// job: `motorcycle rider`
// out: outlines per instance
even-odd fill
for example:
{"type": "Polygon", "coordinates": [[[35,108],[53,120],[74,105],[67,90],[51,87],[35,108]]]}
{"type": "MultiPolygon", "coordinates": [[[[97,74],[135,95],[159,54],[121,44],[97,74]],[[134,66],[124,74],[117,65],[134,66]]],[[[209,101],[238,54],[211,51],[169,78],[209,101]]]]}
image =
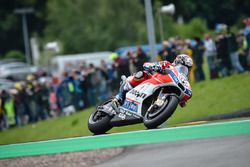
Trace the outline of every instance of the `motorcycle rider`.
{"type": "MultiPolygon", "coordinates": [[[[191,66],[192,68],[193,62],[192,60],[188,55],[184,54],[179,54],[175,59],[173,63],[171,63],[167,61],[154,62],[152,63],[148,62],[144,63],[143,67],[145,71],[140,71],[136,73],[132,76],[129,76],[126,80],[126,81],[121,84],[118,94],[116,95],[111,104],[113,108],[117,109],[120,105],[122,105],[125,99],[126,93],[144,81],[150,78],[151,76],[150,72],[155,72],[164,74],[165,70],[170,68],[174,66],[174,67],[178,67],[180,72],[186,76],[186,77],[188,81],[188,77],[191,66]]],[[[184,100],[186,101],[181,101],[179,104],[183,107],[185,106],[188,99],[184,100]]]]}

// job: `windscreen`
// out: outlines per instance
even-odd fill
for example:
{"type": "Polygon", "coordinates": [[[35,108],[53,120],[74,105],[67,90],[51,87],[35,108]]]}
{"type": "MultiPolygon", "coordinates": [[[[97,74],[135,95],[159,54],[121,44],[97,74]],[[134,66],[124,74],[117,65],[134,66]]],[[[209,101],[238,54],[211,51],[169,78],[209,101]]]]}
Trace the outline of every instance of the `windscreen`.
{"type": "Polygon", "coordinates": [[[184,76],[188,77],[189,73],[189,71],[187,67],[181,64],[178,64],[176,67],[176,69],[180,72],[178,73],[182,73],[184,76]]]}

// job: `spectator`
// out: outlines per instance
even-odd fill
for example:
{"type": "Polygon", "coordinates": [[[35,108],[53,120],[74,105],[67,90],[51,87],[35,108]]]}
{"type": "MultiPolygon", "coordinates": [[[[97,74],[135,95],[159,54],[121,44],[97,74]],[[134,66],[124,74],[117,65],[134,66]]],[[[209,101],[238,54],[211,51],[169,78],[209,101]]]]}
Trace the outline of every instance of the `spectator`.
{"type": "MultiPolygon", "coordinates": [[[[144,52],[141,47],[139,47],[137,48],[136,57],[136,62],[135,62],[137,69],[137,71],[142,71],[143,69],[143,64],[148,61],[148,57],[147,56],[144,52]]],[[[129,76],[128,74],[127,76],[129,76]]]]}
{"type": "Polygon", "coordinates": [[[84,109],[86,107],[88,107],[90,106],[90,102],[89,104],[87,93],[88,93],[88,87],[87,74],[88,76],[87,71],[87,67],[86,62],[82,62],[84,63],[80,64],[79,71],[80,69],[80,74],[79,79],[80,83],[80,87],[82,91],[83,101],[84,105],[84,109]]]}
{"type": "Polygon", "coordinates": [[[247,61],[248,52],[247,47],[247,42],[246,38],[244,34],[241,33],[237,35],[237,41],[239,48],[238,53],[239,51],[239,60],[241,65],[242,63],[242,65],[245,70],[249,70],[248,64],[247,61]]]}
{"type": "Polygon", "coordinates": [[[95,76],[96,70],[94,64],[90,64],[87,70],[87,78],[86,76],[87,83],[87,95],[89,103],[89,105],[93,106],[94,105],[96,104],[97,100],[97,96],[96,96],[97,94],[95,85],[97,81],[95,80],[95,76]]]}
{"type": "Polygon", "coordinates": [[[83,98],[82,93],[83,93],[82,89],[81,84],[82,77],[80,71],[76,71],[78,70],[74,71],[73,77],[74,87],[75,88],[73,97],[73,101],[74,107],[78,110],[82,109],[84,106],[83,98]]]}
{"type": "Polygon", "coordinates": [[[75,91],[74,83],[72,75],[69,74],[69,72],[64,72],[63,79],[58,88],[60,89],[60,93],[62,97],[61,106],[62,104],[61,109],[62,112],[63,110],[63,109],[71,104],[72,104],[73,100],[74,91],[75,91]]]}
{"type": "Polygon", "coordinates": [[[109,87],[108,84],[110,84],[110,76],[112,79],[112,75],[109,74],[108,64],[103,60],[101,60],[100,66],[99,71],[100,69],[101,85],[100,90],[101,98],[100,96],[101,101],[107,100],[110,96],[111,98],[111,92],[110,94],[112,87],[109,87]]]}
{"type": "Polygon", "coordinates": [[[5,96],[7,96],[6,93],[7,93],[6,90],[1,90],[0,95],[0,129],[3,130],[8,128],[9,126],[7,119],[5,107],[3,106],[5,106],[5,102],[7,97],[5,96]]]}
{"type": "Polygon", "coordinates": [[[205,36],[204,47],[205,45],[205,55],[207,58],[208,65],[209,69],[210,79],[213,79],[218,78],[218,74],[216,64],[216,58],[217,52],[215,43],[213,39],[207,34],[205,36]]]}
{"type": "Polygon", "coordinates": [[[48,118],[48,113],[45,107],[47,107],[44,104],[47,99],[46,96],[48,96],[47,92],[46,91],[38,81],[35,85],[35,97],[36,107],[37,117],[38,121],[40,119],[44,120],[48,118]]]}
{"type": "Polygon", "coordinates": [[[249,69],[250,65],[250,18],[247,18],[242,21],[246,24],[244,25],[246,25],[244,31],[246,37],[247,47],[247,64],[249,69]]]}
{"type": "Polygon", "coordinates": [[[170,62],[172,63],[176,57],[177,55],[177,49],[175,48],[177,48],[175,43],[175,39],[174,38],[170,38],[169,41],[169,45],[171,57],[170,59],[171,61],[170,62]]]}
{"type": "MultiPolygon", "coordinates": [[[[113,61],[113,67],[117,73],[117,78],[118,78],[120,78],[123,75],[129,76],[130,74],[129,70],[128,61],[119,57],[117,53],[113,53],[111,56],[113,61]]],[[[119,83],[119,79],[118,80],[119,83]]]]}
{"type": "Polygon", "coordinates": [[[9,128],[9,126],[14,126],[16,124],[15,119],[15,114],[14,103],[14,99],[12,95],[11,95],[9,91],[5,90],[3,90],[1,94],[1,98],[2,108],[4,112],[4,128],[9,128]]]}
{"type": "MultiPolygon", "coordinates": [[[[179,52],[182,54],[183,53],[189,55],[189,57],[190,57],[194,60],[194,55],[193,50],[191,46],[191,42],[188,38],[186,41],[179,39],[179,44],[180,44],[179,48],[179,52]]],[[[195,82],[195,76],[196,62],[194,61],[194,63],[190,71],[189,77],[190,81],[191,82],[195,82]]]]}
{"type": "Polygon", "coordinates": [[[130,50],[129,52],[128,50],[127,55],[129,66],[130,75],[132,75],[137,72],[137,65],[136,67],[137,63],[136,61],[137,61],[135,56],[134,55],[130,50]]]}
{"type": "Polygon", "coordinates": [[[54,90],[53,91],[55,92],[57,105],[60,112],[59,114],[60,116],[63,112],[63,108],[65,107],[65,104],[63,96],[64,91],[65,87],[59,79],[60,78],[55,77],[54,79],[53,88],[54,90]]]}
{"type": "Polygon", "coordinates": [[[61,92],[58,90],[59,84],[60,86],[60,81],[58,77],[54,76],[53,75],[50,89],[49,101],[50,103],[50,110],[52,110],[53,116],[56,112],[57,115],[60,115],[61,107],[60,102],[61,100],[60,95],[59,97],[57,93],[61,92]]]}
{"type": "Polygon", "coordinates": [[[244,72],[244,70],[242,66],[239,61],[239,57],[238,50],[239,49],[238,44],[236,40],[235,34],[231,32],[230,31],[229,29],[228,32],[227,37],[228,53],[229,53],[232,66],[236,72],[240,73],[244,72]]]}
{"type": "Polygon", "coordinates": [[[42,105],[43,105],[45,110],[49,117],[50,115],[52,118],[53,114],[54,113],[51,113],[49,101],[50,91],[50,83],[47,77],[46,80],[44,77],[44,80],[40,80],[40,81],[42,88],[43,95],[42,100],[43,101],[42,105]]]}
{"type": "Polygon", "coordinates": [[[159,51],[157,57],[157,61],[161,61],[165,60],[169,53],[168,52],[166,48],[166,46],[163,46],[162,50],[159,51]]]}
{"type": "Polygon", "coordinates": [[[14,95],[15,113],[16,111],[16,122],[17,126],[20,126],[24,124],[24,117],[25,113],[24,106],[24,102],[23,104],[24,99],[22,99],[22,90],[23,88],[21,83],[16,83],[15,86],[16,93],[14,95]]]}
{"type": "Polygon", "coordinates": [[[27,109],[29,117],[29,123],[33,123],[37,121],[36,105],[35,100],[35,90],[33,82],[35,78],[34,77],[33,75],[28,75],[25,83],[25,87],[27,102],[26,100],[27,104],[25,109],[27,109]]]}
{"type": "Polygon", "coordinates": [[[220,60],[220,66],[219,68],[223,77],[228,76],[230,75],[231,63],[229,56],[228,50],[228,46],[226,36],[222,34],[220,35],[218,35],[217,40],[216,46],[218,55],[218,57],[220,60]]]}
{"type": "Polygon", "coordinates": [[[170,45],[168,41],[164,41],[163,44],[163,49],[161,50],[160,51],[158,55],[158,61],[161,61],[166,60],[170,62],[174,62],[173,61],[175,57],[173,53],[171,47],[170,49],[170,45]]]}
{"type": "Polygon", "coordinates": [[[108,79],[107,83],[108,89],[111,94],[111,95],[115,95],[117,92],[116,92],[118,89],[119,84],[117,83],[120,81],[116,82],[118,80],[116,75],[115,75],[116,73],[112,65],[110,64],[108,64],[107,67],[107,71],[108,79]]]}
{"type": "Polygon", "coordinates": [[[205,76],[202,68],[203,62],[203,56],[205,48],[203,43],[201,39],[199,37],[195,37],[194,39],[196,43],[194,47],[193,48],[194,51],[193,54],[194,61],[196,65],[195,68],[195,80],[197,81],[201,81],[205,80],[205,76]]]}

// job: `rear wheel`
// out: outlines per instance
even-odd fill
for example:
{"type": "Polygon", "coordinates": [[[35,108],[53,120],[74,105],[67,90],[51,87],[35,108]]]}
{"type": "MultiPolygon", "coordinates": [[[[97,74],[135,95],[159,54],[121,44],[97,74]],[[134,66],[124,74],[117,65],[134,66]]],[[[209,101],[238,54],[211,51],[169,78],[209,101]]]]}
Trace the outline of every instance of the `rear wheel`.
{"type": "MultiPolygon", "coordinates": [[[[92,133],[97,134],[103,134],[112,128],[112,126],[110,124],[111,116],[101,111],[96,110],[96,111],[91,114],[88,121],[88,128],[92,133]]],[[[104,105],[110,102],[107,102],[102,105],[104,105]]]]}
{"type": "Polygon", "coordinates": [[[156,128],[167,120],[173,114],[176,109],[178,105],[179,101],[177,97],[173,95],[169,95],[171,96],[168,96],[161,107],[159,107],[156,105],[152,104],[153,106],[145,113],[144,120],[144,125],[149,129],[151,129],[156,128]]]}

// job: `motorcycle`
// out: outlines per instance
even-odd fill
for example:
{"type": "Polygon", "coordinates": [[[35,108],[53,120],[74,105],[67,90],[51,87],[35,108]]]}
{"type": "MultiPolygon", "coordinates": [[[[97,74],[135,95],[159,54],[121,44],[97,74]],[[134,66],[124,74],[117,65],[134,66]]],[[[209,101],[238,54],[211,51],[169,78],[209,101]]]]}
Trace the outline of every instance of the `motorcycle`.
{"type": "MultiPolygon", "coordinates": [[[[181,65],[179,66],[172,66],[163,73],[156,73],[151,75],[150,78],[143,82],[126,93],[126,97],[124,102],[122,105],[115,109],[111,105],[112,99],[109,100],[98,106],[94,112],[90,116],[88,122],[88,127],[91,132],[95,134],[102,134],[108,131],[113,127],[118,126],[122,126],[140,123],[144,123],[145,127],[149,129],[156,128],[170,118],[175,111],[179,103],[183,102],[188,100],[192,95],[191,87],[186,76],[188,75],[188,71],[187,67],[181,65]]],[[[124,75],[122,79],[124,83],[126,79],[124,75]]]]}

